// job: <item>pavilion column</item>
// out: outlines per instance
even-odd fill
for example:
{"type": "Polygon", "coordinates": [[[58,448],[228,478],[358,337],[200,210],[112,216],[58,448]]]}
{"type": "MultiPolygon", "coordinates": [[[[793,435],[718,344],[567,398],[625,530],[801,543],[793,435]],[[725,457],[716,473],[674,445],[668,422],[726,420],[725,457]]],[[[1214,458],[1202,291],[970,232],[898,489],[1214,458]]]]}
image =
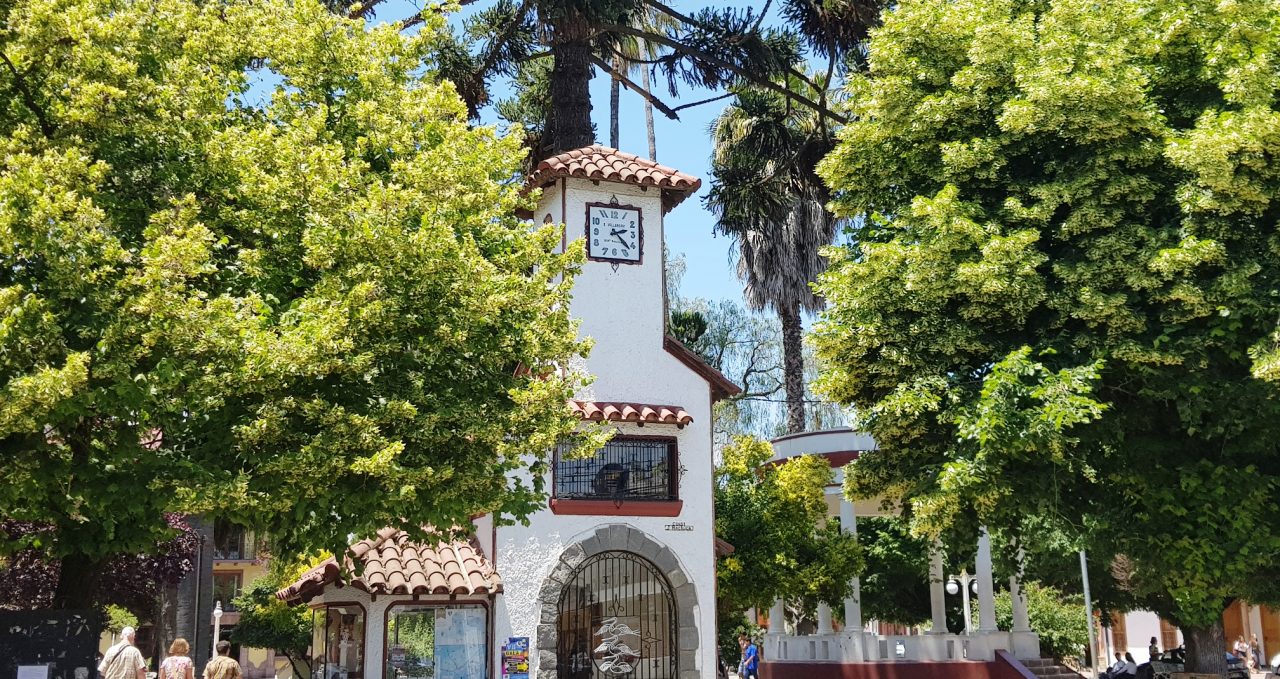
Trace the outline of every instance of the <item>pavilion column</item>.
{"type": "Polygon", "coordinates": [[[994,602],[994,585],[991,541],[986,526],[981,526],[978,540],[976,560],[979,608],[979,632],[992,632],[997,631],[994,602]]]}
{"type": "Polygon", "coordinates": [[[1012,632],[1031,632],[1027,603],[1026,593],[1022,590],[1020,580],[1024,570],[1024,561],[1025,557],[1024,550],[1019,548],[1017,558],[1017,573],[1010,577],[1010,587],[1012,614],[1012,632]]]}
{"type": "Polygon", "coordinates": [[[785,634],[785,621],[784,604],[782,599],[776,599],[769,612],[769,623],[768,634],[777,635],[785,634]]]}
{"type": "Polygon", "coordinates": [[[1016,575],[1009,578],[1012,610],[1012,632],[1031,632],[1025,592],[1021,589],[1019,579],[1016,575]]]}
{"type": "Polygon", "coordinates": [[[816,634],[821,635],[828,635],[834,633],[832,621],[832,613],[831,606],[824,602],[817,605],[817,621],[816,634]]]}
{"type": "Polygon", "coordinates": [[[940,540],[935,539],[932,544],[930,550],[929,578],[930,582],[930,598],[932,618],[932,625],[929,634],[947,634],[944,583],[945,579],[942,546],[940,540]]]}
{"type": "MultiPolygon", "coordinates": [[[[845,631],[861,632],[863,627],[862,613],[860,603],[860,578],[856,576],[851,580],[851,591],[850,596],[844,599],[845,631]]],[[[842,531],[853,534],[856,540],[857,533],[856,516],[853,504],[848,499],[842,498],[840,512],[842,531]]]]}

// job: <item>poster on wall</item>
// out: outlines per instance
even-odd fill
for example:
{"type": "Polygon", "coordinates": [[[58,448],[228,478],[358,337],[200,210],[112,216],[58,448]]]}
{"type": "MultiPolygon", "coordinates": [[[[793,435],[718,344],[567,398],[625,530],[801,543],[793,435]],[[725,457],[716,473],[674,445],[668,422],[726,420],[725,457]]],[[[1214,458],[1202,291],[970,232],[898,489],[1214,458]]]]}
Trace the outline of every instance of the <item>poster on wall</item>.
{"type": "Polygon", "coordinates": [[[504,679],[529,679],[529,637],[511,637],[502,647],[502,673],[504,679]]]}
{"type": "Polygon", "coordinates": [[[435,643],[435,662],[439,676],[454,679],[484,679],[486,675],[486,656],[485,643],[487,624],[485,608],[445,608],[443,618],[437,618],[435,643]]]}

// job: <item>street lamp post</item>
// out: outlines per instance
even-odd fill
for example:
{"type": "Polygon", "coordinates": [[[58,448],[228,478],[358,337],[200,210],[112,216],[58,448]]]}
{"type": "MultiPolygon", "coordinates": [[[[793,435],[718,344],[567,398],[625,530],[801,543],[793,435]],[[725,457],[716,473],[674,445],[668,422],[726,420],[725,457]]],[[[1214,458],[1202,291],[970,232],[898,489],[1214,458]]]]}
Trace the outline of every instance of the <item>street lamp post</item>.
{"type": "Polygon", "coordinates": [[[970,608],[970,595],[977,595],[977,577],[962,570],[959,576],[954,576],[948,580],[945,586],[946,592],[951,595],[962,594],[962,605],[964,624],[964,633],[969,636],[972,632],[972,626],[970,608]]]}
{"type": "Polygon", "coordinates": [[[215,607],[213,611],[214,624],[213,633],[213,639],[211,657],[216,657],[217,653],[217,647],[220,635],[220,622],[223,615],[223,611],[220,600],[215,603],[215,607]]]}

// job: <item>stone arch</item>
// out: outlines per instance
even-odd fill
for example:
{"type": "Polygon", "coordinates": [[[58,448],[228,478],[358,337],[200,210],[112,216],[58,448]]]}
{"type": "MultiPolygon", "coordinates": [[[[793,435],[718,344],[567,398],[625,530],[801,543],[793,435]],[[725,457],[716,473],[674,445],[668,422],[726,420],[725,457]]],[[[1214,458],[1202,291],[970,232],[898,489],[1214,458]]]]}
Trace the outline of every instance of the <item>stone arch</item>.
{"type": "Polygon", "coordinates": [[[639,530],[625,524],[609,524],[600,527],[589,537],[566,548],[549,574],[543,581],[538,600],[541,609],[537,635],[538,679],[557,679],[558,664],[557,651],[558,634],[557,623],[558,606],[564,584],[570,581],[576,569],[588,558],[607,551],[628,551],[645,558],[667,577],[675,600],[677,619],[677,644],[680,679],[697,679],[700,675],[697,669],[697,655],[700,638],[697,627],[698,604],[696,587],[688,578],[674,553],[639,530]]]}

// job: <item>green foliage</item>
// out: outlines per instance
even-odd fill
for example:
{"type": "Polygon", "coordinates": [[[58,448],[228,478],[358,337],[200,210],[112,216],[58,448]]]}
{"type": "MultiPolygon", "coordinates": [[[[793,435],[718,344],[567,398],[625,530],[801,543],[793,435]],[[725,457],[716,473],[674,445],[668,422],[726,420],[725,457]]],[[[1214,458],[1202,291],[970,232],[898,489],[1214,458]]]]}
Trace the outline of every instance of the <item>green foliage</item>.
{"type": "Polygon", "coordinates": [[[275,597],[275,592],[290,583],[272,574],[256,578],[236,599],[235,604],[240,617],[231,634],[231,642],[252,648],[273,649],[285,654],[293,661],[304,657],[311,640],[311,611],[303,606],[289,606],[275,597]]]}
{"type": "Polygon", "coordinates": [[[477,512],[497,512],[506,520],[524,517],[540,505],[547,451],[576,424],[563,405],[578,379],[556,369],[584,351],[566,309],[576,261],[552,254],[560,239],[553,228],[530,228],[512,215],[528,201],[512,177],[523,154],[520,139],[470,124],[454,89],[423,68],[445,19],[433,15],[415,37],[334,16],[313,0],[201,3],[184,0],[41,0],[0,6],[0,48],[9,67],[0,69],[0,445],[6,463],[0,515],[50,525],[51,531],[20,543],[0,542],[0,553],[35,546],[52,555],[100,563],[112,553],[144,551],[172,534],[163,511],[208,512],[271,533],[284,553],[322,546],[334,552],[379,528],[464,525],[477,512]],[[533,484],[517,480],[525,467],[533,471],[533,484]]]}
{"type": "MultiPolygon", "coordinates": [[[[1088,644],[1088,633],[1084,615],[1083,597],[1075,596],[1068,597],[1051,587],[1029,582],[1022,585],[1027,601],[1030,626],[1038,635],[1042,654],[1057,659],[1081,657],[1088,644]]],[[[999,629],[1007,630],[1012,628],[1012,605],[1009,591],[1003,590],[996,593],[995,602],[997,625],[999,629]]]]}
{"type": "Polygon", "coordinates": [[[126,627],[137,627],[139,623],[138,617],[126,609],[122,607],[113,604],[105,606],[105,612],[104,623],[105,629],[114,635],[117,634],[126,627]]]}
{"type": "Polygon", "coordinates": [[[1066,533],[1117,578],[1117,591],[1190,629],[1214,625],[1233,596],[1268,602],[1279,597],[1280,386],[1272,382],[1280,301],[1280,110],[1280,9],[1273,2],[1024,0],[970,1],[906,0],[888,12],[870,42],[868,72],[848,85],[850,123],[820,169],[857,245],[831,249],[832,267],[819,286],[831,306],[815,330],[815,345],[830,367],[821,385],[827,396],[856,409],[881,448],[848,467],[848,493],[905,500],[919,535],[982,522],[1005,531],[1009,550],[1023,542],[1028,518],[1066,533]]]}
{"type": "Polygon", "coordinates": [[[850,580],[860,571],[863,561],[860,549],[851,534],[841,532],[837,522],[826,522],[825,486],[832,480],[832,471],[824,458],[813,456],[798,457],[783,464],[764,466],[773,453],[769,443],[748,437],[738,437],[723,449],[716,490],[716,535],[736,547],[735,553],[722,559],[718,569],[718,600],[722,616],[739,617],[749,607],[766,608],[777,597],[800,600],[810,607],[821,601],[837,604],[848,594],[850,580]]]}
{"type": "Polygon", "coordinates": [[[931,616],[929,585],[929,540],[910,535],[907,520],[901,517],[861,517],[857,519],[858,539],[866,562],[860,580],[861,606],[863,617],[908,626],[926,623],[931,616]]]}

